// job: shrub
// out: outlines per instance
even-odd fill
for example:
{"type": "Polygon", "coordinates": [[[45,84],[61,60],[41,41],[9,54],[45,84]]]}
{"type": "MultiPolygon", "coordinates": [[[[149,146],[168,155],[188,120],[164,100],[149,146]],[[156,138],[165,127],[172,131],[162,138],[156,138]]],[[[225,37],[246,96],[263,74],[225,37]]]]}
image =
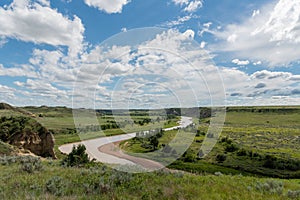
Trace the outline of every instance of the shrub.
{"type": "Polygon", "coordinates": [[[294,159],[288,158],[282,159],[284,158],[278,158],[272,155],[266,155],[264,158],[263,168],[264,167],[272,169],[288,170],[295,171],[300,170],[300,161],[294,159]]]}
{"type": "Polygon", "coordinates": [[[63,178],[62,178],[58,176],[55,176],[51,178],[46,182],[46,191],[56,196],[60,196],[64,194],[65,192],[66,184],[64,182],[63,178]]]}
{"type": "Polygon", "coordinates": [[[122,185],[129,184],[133,177],[131,173],[122,172],[115,170],[114,171],[109,178],[109,182],[111,186],[118,186],[122,185]]]}
{"type": "Polygon", "coordinates": [[[109,183],[105,183],[107,182],[101,177],[98,184],[98,185],[94,188],[99,189],[100,193],[108,193],[112,189],[110,184],[109,183]]]}
{"type": "Polygon", "coordinates": [[[152,146],[149,144],[145,142],[144,141],[141,145],[142,148],[148,149],[152,149],[152,146]]]}
{"type": "Polygon", "coordinates": [[[1,156],[0,159],[0,164],[3,165],[8,165],[9,164],[18,162],[18,157],[16,156],[1,156]]]}
{"type": "Polygon", "coordinates": [[[21,170],[26,172],[28,173],[32,173],[36,171],[41,171],[43,167],[40,159],[41,158],[29,156],[24,156],[26,157],[21,157],[21,161],[20,159],[21,165],[21,170]]]}
{"type": "Polygon", "coordinates": [[[261,159],[263,156],[258,153],[251,150],[247,152],[249,153],[248,154],[250,158],[257,158],[261,159]]]}
{"type": "Polygon", "coordinates": [[[197,158],[196,154],[191,150],[187,150],[183,155],[183,161],[186,162],[195,162],[197,158]]]}
{"type": "Polygon", "coordinates": [[[278,195],[282,194],[283,190],[283,183],[279,181],[273,180],[269,180],[264,183],[258,182],[257,181],[256,188],[256,189],[262,192],[263,193],[278,194],[278,195]]]}
{"type": "Polygon", "coordinates": [[[247,151],[245,149],[242,149],[238,150],[236,154],[238,155],[236,156],[247,156],[247,151]]]}
{"type": "Polygon", "coordinates": [[[158,136],[151,136],[149,139],[149,143],[152,147],[153,150],[156,150],[157,146],[158,148],[159,141],[157,137],[158,136]]]}
{"type": "Polygon", "coordinates": [[[4,157],[0,157],[0,164],[4,165],[8,165],[14,163],[20,163],[21,165],[21,170],[29,173],[33,173],[35,171],[39,171],[43,169],[42,163],[39,157],[29,156],[2,156],[4,157]]]}
{"type": "Polygon", "coordinates": [[[84,145],[81,144],[76,147],[77,146],[73,146],[72,152],[65,157],[62,161],[62,165],[64,165],[69,167],[78,166],[76,167],[81,166],[87,164],[94,161],[95,160],[90,161],[90,160],[87,153],[85,152],[86,148],[84,145]]]}
{"type": "Polygon", "coordinates": [[[226,137],[222,137],[220,141],[221,143],[225,143],[230,144],[233,142],[232,139],[230,139],[227,135],[226,137]]]}
{"type": "Polygon", "coordinates": [[[292,191],[294,190],[288,190],[287,195],[288,198],[295,199],[300,199],[300,190],[292,191]]]}
{"type": "Polygon", "coordinates": [[[131,181],[132,181],[133,175],[129,173],[117,171],[118,170],[114,170],[113,173],[109,173],[109,175],[107,176],[102,176],[97,180],[93,180],[90,182],[83,185],[87,192],[96,194],[95,193],[99,194],[104,193],[108,193],[112,191],[117,187],[121,186],[124,187],[129,186],[131,181]]]}
{"type": "Polygon", "coordinates": [[[264,167],[272,169],[275,169],[276,167],[276,162],[277,158],[271,155],[266,155],[265,158],[265,162],[264,160],[263,167],[264,167]]]}
{"type": "Polygon", "coordinates": [[[29,173],[33,173],[34,172],[34,168],[32,164],[30,163],[23,163],[21,166],[21,170],[29,173]]]}
{"type": "Polygon", "coordinates": [[[226,152],[234,152],[238,150],[238,148],[235,144],[231,143],[233,144],[226,144],[225,149],[226,152]]]}
{"type": "Polygon", "coordinates": [[[216,161],[220,163],[225,161],[226,159],[226,155],[222,154],[218,154],[216,157],[216,161]]]}

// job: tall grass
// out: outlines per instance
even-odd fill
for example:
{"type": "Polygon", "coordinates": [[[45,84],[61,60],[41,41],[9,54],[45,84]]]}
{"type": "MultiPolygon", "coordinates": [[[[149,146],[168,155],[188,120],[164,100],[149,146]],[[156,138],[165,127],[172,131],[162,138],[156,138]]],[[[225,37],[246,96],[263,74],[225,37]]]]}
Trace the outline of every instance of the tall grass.
{"type": "Polygon", "coordinates": [[[81,168],[61,167],[57,161],[42,161],[43,170],[32,173],[28,173],[20,170],[21,162],[10,162],[10,164],[0,165],[0,199],[159,199],[232,199],[272,199],[277,200],[297,196],[296,188],[299,187],[299,180],[281,180],[250,177],[246,177],[239,175],[195,175],[179,172],[160,171],[151,173],[141,174],[130,174],[113,170],[97,163],[81,168]],[[273,188],[277,189],[276,182],[280,183],[278,187],[281,192],[270,192],[273,188]],[[272,183],[268,187],[262,186],[258,186],[258,184],[272,183]]]}

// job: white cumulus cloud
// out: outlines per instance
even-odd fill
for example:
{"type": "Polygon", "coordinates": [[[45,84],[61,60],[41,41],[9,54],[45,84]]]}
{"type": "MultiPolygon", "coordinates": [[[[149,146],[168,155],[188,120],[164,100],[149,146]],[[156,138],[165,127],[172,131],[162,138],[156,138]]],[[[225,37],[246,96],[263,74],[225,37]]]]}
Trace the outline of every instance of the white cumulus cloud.
{"type": "Polygon", "coordinates": [[[254,17],[260,14],[260,10],[254,10],[252,14],[252,17],[254,17]]]}
{"type": "Polygon", "coordinates": [[[6,76],[17,77],[15,76],[24,77],[37,77],[38,75],[35,71],[35,70],[32,66],[28,65],[23,65],[20,67],[15,67],[7,68],[0,64],[0,76],[6,76]]]}
{"type": "Polygon", "coordinates": [[[258,60],[265,61],[270,66],[285,66],[295,62],[299,61],[300,57],[299,45],[300,43],[300,19],[299,15],[300,11],[300,0],[278,0],[276,4],[272,3],[264,6],[260,9],[260,12],[256,11],[253,13],[254,17],[251,16],[239,24],[235,24],[227,25],[223,31],[218,31],[214,34],[224,42],[217,44],[215,48],[222,51],[231,52],[239,56],[248,58],[252,60],[258,60]]]}
{"type": "MultiPolygon", "coordinates": [[[[214,104],[223,105],[223,96],[226,90],[227,105],[255,105],[274,104],[281,105],[287,103],[292,104],[300,100],[300,76],[287,72],[264,70],[249,74],[235,68],[216,67],[211,60],[212,56],[208,54],[205,50],[200,48],[201,44],[193,43],[194,30],[188,30],[183,33],[173,29],[153,35],[153,37],[133,46],[130,44],[106,46],[98,45],[83,53],[77,60],[71,59],[58,49],[52,51],[35,49],[32,53],[32,57],[26,64],[9,67],[0,66],[0,76],[25,76],[26,80],[15,79],[14,84],[17,88],[13,90],[7,86],[0,86],[0,93],[8,100],[8,93],[12,99],[17,96],[15,103],[19,105],[30,104],[43,104],[70,105],[73,88],[77,91],[72,96],[78,100],[78,106],[85,106],[84,102],[96,99],[95,106],[100,107],[108,107],[112,105],[122,107],[130,105],[134,107],[175,107],[180,106],[211,105],[211,97],[218,100],[214,104]],[[17,97],[21,94],[22,98],[17,97]]],[[[233,63],[246,65],[251,64],[249,60],[234,59],[233,63]]],[[[259,60],[250,60],[259,64],[263,63],[259,60]]],[[[121,34],[129,34],[129,31],[121,34]]],[[[204,40],[201,46],[205,46],[204,40]]]]}
{"type": "Polygon", "coordinates": [[[130,2],[130,0],[84,0],[84,1],[88,6],[97,8],[102,11],[106,11],[105,12],[110,14],[113,13],[121,13],[122,11],[123,6],[124,6],[130,2]]]}
{"type": "Polygon", "coordinates": [[[246,60],[233,59],[232,62],[233,63],[239,65],[246,65],[250,64],[250,61],[246,60]]]}
{"type": "Polygon", "coordinates": [[[200,48],[205,48],[205,47],[207,43],[203,41],[200,43],[200,48]]]}
{"type": "Polygon", "coordinates": [[[184,12],[191,12],[189,13],[197,11],[198,9],[203,7],[203,1],[201,0],[172,0],[172,2],[176,5],[180,5],[178,6],[182,7],[184,12]]]}
{"type": "Polygon", "coordinates": [[[50,6],[50,0],[37,0],[37,3],[38,1],[41,5],[50,6]]]}
{"type": "Polygon", "coordinates": [[[162,26],[171,27],[172,27],[183,24],[188,21],[192,19],[194,17],[190,15],[188,15],[181,17],[177,17],[177,19],[169,21],[166,22],[162,24],[162,26]]]}
{"type": "Polygon", "coordinates": [[[255,65],[261,65],[263,63],[260,61],[256,61],[258,62],[254,62],[253,65],[257,66],[255,65]]]}
{"type": "Polygon", "coordinates": [[[11,38],[39,44],[46,44],[56,46],[69,46],[69,54],[75,55],[81,51],[83,40],[84,27],[80,19],[76,16],[71,19],[63,15],[56,10],[50,7],[50,2],[46,0],[40,0],[36,2],[28,0],[14,0],[9,6],[0,7],[0,38],[11,38]]]}

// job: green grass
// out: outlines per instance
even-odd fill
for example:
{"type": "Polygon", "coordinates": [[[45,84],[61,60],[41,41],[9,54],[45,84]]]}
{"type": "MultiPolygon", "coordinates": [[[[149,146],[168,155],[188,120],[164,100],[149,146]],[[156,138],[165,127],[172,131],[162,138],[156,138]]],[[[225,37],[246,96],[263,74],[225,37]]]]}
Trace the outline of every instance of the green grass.
{"type": "MultiPolygon", "coordinates": [[[[288,108],[276,107],[269,108],[265,107],[253,108],[251,106],[250,111],[245,108],[229,108],[227,114],[226,119],[221,136],[219,140],[223,137],[229,137],[236,146],[238,150],[231,152],[226,151],[226,144],[217,143],[210,153],[203,160],[196,160],[192,163],[184,162],[178,162],[171,167],[191,171],[204,171],[211,173],[217,169],[209,170],[205,165],[225,167],[240,171],[242,173],[246,173],[277,177],[300,177],[300,170],[293,171],[289,170],[267,168],[263,166],[265,162],[265,156],[269,155],[273,156],[282,162],[288,162],[292,160],[300,161],[300,148],[299,144],[300,140],[300,113],[299,107],[295,108],[287,107],[288,108]],[[236,156],[239,149],[245,149],[249,152],[257,152],[262,158],[251,158],[248,156],[236,156]],[[226,156],[226,160],[222,162],[215,161],[218,154],[222,154],[226,156]]],[[[123,149],[128,152],[144,153],[149,152],[149,149],[142,148],[139,141],[131,139],[131,140],[121,143],[123,149]]],[[[189,149],[196,158],[205,136],[201,135],[195,138],[189,149]]],[[[175,136],[176,132],[167,132],[163,137],[159,139],[160,144],[168,144],[175,136]]],[[[209,125],[209,119],[202,119],[198,128],[201,133],[206,133],[209,125]]],[[[195,124],[200,120],[194,119],[195,124]]]]}
{"type": "Polygon", "coordinates": [[[0,156],[3,155],[10,155],[14,153],[15,153],[16,150],[12,147],[14,146],[8,145],[10,144],[5,143],[0,140],[0,156]]]}
{"type": "MultiPolygon", "coordinates": [[[[42,124],[44,126],[49,129],[54,130],[67,129],[71,129],[75,128],[73,116],[51,116],[49,117],[37,117],[36,120],[42,124]]],[[[179,125],[177,123],[177,121],[181,119],[173,119],[175,120],[170,120],[169,124],[167,120],[163,120],[159,122],[151,123],[140,126],[135,124],[131,125],[127,124],[123,131],[130,132],[159,128],[167,128],[179,125]]],[[[118,122],[122,122],[126,120],[128,118],[125,116],[115,116],[115,119],[111,117],[98,117],[99,125],[106,124],[107,124],[107,120],[108,121],[114,120],[118,122]]],[[[87,117],[82,117],[80,120],[83,124],[88,125],[92,124],[91,123],[91,118],[87,117]]],[[[136,120],[138,121],[144,119],[143,116],[132,116],[132,120],[136,120]]]]}
{"type": "MultiPolygon", "coordinates": [[[[123,150],[129,153],[131,152],[136,153],[146,153],[151,151],[151,149],[146,149],[141,147],[141,143],[142,144],[140,141],[132,139],[129,140],[120,142],[120,145],[123,150]]],[[[170,142],[176,135],[177,134],[177,130],[173,130],[171,131],[165,132],[165,133],[160,139],[159,137],[160,144],[166,144],[170,142]]]]}
{"type": "Polygon", "coordinates": [[[284,180],[248,177],[237,175],[223,175],[219,176],[211,175],[193,175],[180,172],[169,173],[160,171],[158,172],[142,174],[128,174],[111,170],[98,164],[88,168],[70,168],[60,167],[57,162],[50,161],[44,161],[42,170],[32,173],[28,173],[21,170],[19,164],[0,165],[0,199],[105,199],[168,199],[172,200],[183,199],[201,199],[205,200],[234,199],[251,199],[255,200],[274,199],[274,200],[287,199],[288,190],[298,190],[300,186],[299,180],[284,180]],[[267,182],[283,183],[283,190],[281,194],[273,194],[269,189],[260,190],[257,186],[267,182]]]}
{"type": "Polygon", "coordinates": [[[244,112],[240,112],[236,111],[238,112],[227,112],[226,114],[226,118],[225,125],[234,127],[255,126],[270,127],[281,128],[300,128],[300,123],[299,125],[300,117],[300,111],[295,113],[260,113],[244,112]]]}
{"type": "Polygon", "coordinates": [[[180,122],[180,117],[175,118],[177,119],[173,119],[165,122],[164,124],[164,128],[169,128],[174,127],[179,125],[178,122],[179,120],[180,122]]]}
{"type": "Polygon", "coordinates": [[[23,114],[12,110],[0,110],[0,117],[5,116],[23,116],[23,114]]]}
{"type": "Polygon", "coordinates": [[[73,117],[37,117],[36,120],[48,129],[57,130],[70,128],[69,129],[75,128],[73,117]]]}
{"type": "Polygon", "coordinates": [[[239,175],[241,174],[247,176],[255,176],[257,175],[246,172],[243,172],[239,170],[233,169],[229,167],[220,166],[206,162],[202,161],[199,161],[195,163],[191,163],[180,161],[175,161],[175,162],[169,165],[168,168],[172,169],[176,169],[185,171],[190,172],[194,174],[213,174],[217,172],[221,172],[222,174],[231,175],[239,175]]]}

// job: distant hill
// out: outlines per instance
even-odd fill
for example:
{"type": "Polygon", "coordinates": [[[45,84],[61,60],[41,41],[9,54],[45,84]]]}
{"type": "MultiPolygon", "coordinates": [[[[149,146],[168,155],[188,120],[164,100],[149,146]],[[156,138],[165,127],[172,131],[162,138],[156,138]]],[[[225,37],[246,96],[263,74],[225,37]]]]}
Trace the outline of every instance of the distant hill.
{"type": "Polygon", "coordinates": [[[1,110],[4,111],[11,111],[11,113],[13,113],[15,115],[24,115],[32,117],[34,117],[36,116],[32,113],[21,108],[14,107],[9,104],[1,102],[0,105],[0,112],[1,110]]]}
{"type": "Polygon", "coordinates": [[[4,110],[4,109],[8,110],[12,110],[16,109],[12,106],[6,103],[0,103],[0,110],[4,110]]]}
{"type": "Polygon", "coordinates": [[[51,107],[43,105],[44,106],[28,106],[20,108],[26,112],[31,113],[36,116],[40,116],[39,115],[47,117],[61,117],[72,116],[72,108],[68,108],[63,106],[51,107]]]}

